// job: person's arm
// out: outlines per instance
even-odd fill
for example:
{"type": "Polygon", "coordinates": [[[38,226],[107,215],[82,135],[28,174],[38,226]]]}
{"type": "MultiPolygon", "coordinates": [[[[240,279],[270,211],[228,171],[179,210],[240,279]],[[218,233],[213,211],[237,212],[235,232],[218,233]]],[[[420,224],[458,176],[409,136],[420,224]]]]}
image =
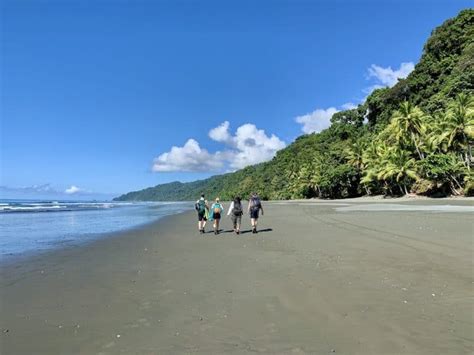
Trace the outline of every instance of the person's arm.
{"type": "Polygon", "coordinates": [[[249,214],[250,212],[251,206],[251,202],[249,199],[248,204],[248,208],[247,209],[249,214]]]}
{"type": "Polygon", "coordinates": [[[231,213],[234,207],[234,202],[232,201],[228,211],[227,215],[228,217],[231,213]]]}
{"type": "Polygon", "coordinates": [[[264,215],[263,205],[260,203],[261,214],[264,215]]]}

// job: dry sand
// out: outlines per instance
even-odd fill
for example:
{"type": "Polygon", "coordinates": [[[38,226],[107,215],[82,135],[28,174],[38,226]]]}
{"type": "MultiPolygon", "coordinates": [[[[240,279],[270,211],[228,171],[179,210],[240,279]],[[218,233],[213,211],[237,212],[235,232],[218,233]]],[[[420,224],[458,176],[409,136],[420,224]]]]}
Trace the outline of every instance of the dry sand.
{"type": "MultiPolygon", "coordinates": [[[[88,245],[54,252],[4,265],[2,271],[0,296],[1,304],[1,354],[165,354],[200,353],[204,354],[243,353],[294,354],[470,354],[474,350],[473,319],[473,224],[472,201],[401,201],[403,205],[411,206],[448,204],[462,206],[455,212],[432,212],[415,209],[382,211],[373,208],[362,212],[364,201],[303,202],[266,204],[258,235],[247,233],[237,236],[231,233],[198,235],[194,212],[189,212],[128,232],[115,235],[88,245]]],[[[225,217],[222,228],[228,230],[231,222],[225,217]]]]}

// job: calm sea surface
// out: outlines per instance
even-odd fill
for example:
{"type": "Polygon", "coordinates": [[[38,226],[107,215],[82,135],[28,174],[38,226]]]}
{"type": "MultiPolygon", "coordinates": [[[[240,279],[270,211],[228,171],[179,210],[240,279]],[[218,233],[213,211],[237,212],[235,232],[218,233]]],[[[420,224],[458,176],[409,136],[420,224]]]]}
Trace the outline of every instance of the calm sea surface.
{"type": "Polygon", "coordinates": [[[104,237],[104,233],[128,229],[143,224],[157,220],[165,216],[185,211],[193,207],[192,203],[180,202],[127,203],[119,202],[50,201],[49,201],[0,200],[0,259],[5,260],[15,256],[21,256],[73,245],[79,245],[100,238],[104,237]]]}

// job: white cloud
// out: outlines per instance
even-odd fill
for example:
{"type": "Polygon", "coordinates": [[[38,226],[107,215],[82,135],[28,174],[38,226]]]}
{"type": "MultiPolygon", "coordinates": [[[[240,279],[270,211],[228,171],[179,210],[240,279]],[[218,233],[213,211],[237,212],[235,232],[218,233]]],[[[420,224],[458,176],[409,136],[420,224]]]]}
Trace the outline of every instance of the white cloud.
{"type": "Polygon", "coordinates": [[[53,187],[49,183],[47,184],[41,184],[33,185],[29,187],[25,187],[24,189],[37,192],[50,192],[54,191],[53,187]]]}
{"type": "Polygon", "coordinates": [[[82,191],[83,190],[78,187],[74,185],[71,186],[67,189],[64,191],[64,193],[69,194],[75,194],[82,191]]]}
{"type": "Polygon", "coordinates": [[[286,144],[275,135],[268,136],[264,130],[259,129],[253,124],[245,124],[241,126],[236,130],[235,135],[232,135],[229,130],[230,125],[227,120],[220,125],[214,128],[209,131],[209,137],[214,141],[225,144],[225,149],[212,153],[200,147],[199,143],[193,139],[189,139],[183,147],[172,147],[170,151],[162,154],[154,159],[152,170],[156,172],[200,172],[223,171],[239,169],[249,165],[260,163],[272,159],[278,150],[284,148],[286,144]]]}
{"type": "Polygon", "coordinates": [[[218,142],[227,143],[231,141],[232,139],[229,132],[229,127],[230,125],[228,121],[224,121],[220,126],[214,128],[209,131],[209,137],[213,140],[218,142]]]}
{"type": "Polygon", "coordinates": [[[332,107],[325,109],[317,109],[311,113],[296,117],[295,121],[303,125],[302,131],[307,134],[315,132],[319,132],[326,128],[328,128],[331,124],[330,120],[333,115],[339,111],[339,110],[334,107],[332,107]]]}
{"type": "Polygon", "coordinates": [[[209,132],[209,136],[214,140],[220,142],[225,142],[231,149],[226,151],[225,158],[231,169],[239,169],[249,165],[260,163],[272,159],[278,150],[283,148],[287,145],[275,135],[267,136],[264,130],[259,129],[253,124],[248,123],[240,126],[233,137],[229,131],[229,124],[227,121],[209,132]]]}
{"type": "Polygon", "coordinates": [[[368,78],[375,78],[378,83],[376,85],[392,87],[397,83],[399,79],[403,79],[407,77],[414,69],[414,63],[410,62],[402,62],[398,70],[393,70],[390,66],[385,68],[374,64],[368,69],[368,78]]]}
{"type": "Polygon", "coordinates": [[[201,148],[198,142],[193,139],[189,139],[183,147],[173,146],[170,151],[162,154],[158,157],[154,159],[152,170],[156,172],[173,172],[177,171],[188,172],[196,172],[217,171],[223,167],[222,154],[218,152],[211,154],[206,150],[201,148]]]}

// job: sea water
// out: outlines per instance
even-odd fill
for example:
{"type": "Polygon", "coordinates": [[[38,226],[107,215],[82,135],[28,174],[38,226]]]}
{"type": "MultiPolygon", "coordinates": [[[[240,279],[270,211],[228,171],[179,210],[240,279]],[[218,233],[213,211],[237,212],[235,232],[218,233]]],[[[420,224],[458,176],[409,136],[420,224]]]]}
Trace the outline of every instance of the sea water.
{"type": "Polygon", "coordinates": [[[22,256],[89,242],[98,238],[103,238],[106,233],[128,229],[157,220],[165,216],[182,212],[193,207],[191,202],[160,202],[138,203],[114,202],[52,201],[18,200],[0,200],[0,259],[5,260],[15,256],[22,256]]]}

